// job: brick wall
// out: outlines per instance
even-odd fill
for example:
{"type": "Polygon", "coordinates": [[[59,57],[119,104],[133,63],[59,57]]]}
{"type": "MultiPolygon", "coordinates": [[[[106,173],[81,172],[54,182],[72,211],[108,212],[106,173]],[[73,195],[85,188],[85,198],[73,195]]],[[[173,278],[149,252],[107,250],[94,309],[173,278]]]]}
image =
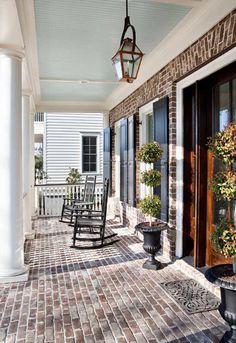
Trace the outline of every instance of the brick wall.
{"type": "MultiPolygon", "coordinates": [[[[118,120],[138,112],[139,107],[156,98],[161,98],[165,96],[169,96],[169,222],[171,226],[175,226],[176,222],[176,127],[176,82],[205,65],[220,55],[224,53],[236,45],[236,10],[234,10],[197,41],[170,62],[123,101],[110,111],[109,118],[110,126],[114,127],[114,123],[118,120]]],[[[164,248],[170,256],[175,254],[175,234],[174,229],[164,236],[164,248]]],[[[115,188],[115,166],[114,143],[113,141],[112,149],[113,195],[115,188]]],[[[136,176],[137,184],[137,198],[139,199],[140,190],[139,181],[139,164],[137,164],[136,176]]],[[[139,131],[137,131],[137,142],[139,142],[139,131]]],[[[130,222],[134,220],[127,218],[130,222]]],[[[129,213],[133,213],[131,210],[129,213]]]]}

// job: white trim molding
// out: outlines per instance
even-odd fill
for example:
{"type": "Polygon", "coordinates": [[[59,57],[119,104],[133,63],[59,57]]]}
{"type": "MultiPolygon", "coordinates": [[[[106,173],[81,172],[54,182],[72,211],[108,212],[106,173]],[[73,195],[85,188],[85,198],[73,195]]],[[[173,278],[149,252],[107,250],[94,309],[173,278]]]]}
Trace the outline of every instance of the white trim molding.
{"type": "Polygon", "coordinates": [[[52,101],[42,101],[36,106],[37,112],[59,113],[101,113],[108,112],[108,110],[104,102],[91,102],[93,101],[85,102],[72,102],[52,101]]]}
{"type": "Polygon", "coordinates": [[[183,166],[184,158],[183,135],[183,89],[189,86],[197,81],[202,79],[210,75],[231,63],[236,60],[236,48],[234,48],[222,55],[203,67],[187,77],[177,83],[177,97],[176,120],[176,189],[177,187],[176,196],[176,256],[182,257],[183,253],[183,166]]]}
{"type": "Polygon", "coordinates": [[[120,201],[120,126],[122,119],[115,122],[115,197],[117,197],[120,201]]]}

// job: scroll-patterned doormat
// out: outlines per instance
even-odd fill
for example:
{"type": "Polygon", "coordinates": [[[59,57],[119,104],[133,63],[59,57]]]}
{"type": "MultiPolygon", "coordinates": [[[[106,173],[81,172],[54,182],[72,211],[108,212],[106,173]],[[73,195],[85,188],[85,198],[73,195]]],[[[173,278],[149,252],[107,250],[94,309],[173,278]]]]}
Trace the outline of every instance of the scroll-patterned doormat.
{"type": "Polygon", "coordinates": [[[220,303],[220,300],[196,281],[192,279],[185,280],[177,281],[170,282],[160,283],[160,285],[177,304],[181,306],[182,309],[189,314],[192,314],[200,312],[204,312],[212,310],[217,309],[220,303]]]}

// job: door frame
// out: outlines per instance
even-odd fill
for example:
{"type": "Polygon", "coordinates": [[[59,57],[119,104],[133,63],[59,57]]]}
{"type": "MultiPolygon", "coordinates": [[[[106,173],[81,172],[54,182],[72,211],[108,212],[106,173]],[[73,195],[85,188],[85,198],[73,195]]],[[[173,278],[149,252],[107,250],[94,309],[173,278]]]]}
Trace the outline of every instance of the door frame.
{"type": "Polygon", "coordinates": [[[235,61],[236,47],[215,59],[211,62],[199,69],[176,84],[176,92],[177,96],[176,103],[177,107],[176,108],[176,257],[183,257],[183,211],[184,207],[183,200],[183,192],[184,182],[183,177],[184,157],[183,134],[183,89],[189,86],[197,81],[202,79],[214,73],[220,69],[235,61]]]}

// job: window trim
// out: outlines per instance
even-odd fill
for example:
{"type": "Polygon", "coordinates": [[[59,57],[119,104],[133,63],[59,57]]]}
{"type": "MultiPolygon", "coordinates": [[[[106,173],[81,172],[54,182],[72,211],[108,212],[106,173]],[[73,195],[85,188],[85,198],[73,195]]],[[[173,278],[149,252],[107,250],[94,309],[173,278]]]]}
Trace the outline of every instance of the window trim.
{"type": "Polygon", "coordinates": [[[100,167],[101,163],[100,158],[101,157],[100,152],[100,146],[101,140],[100,142],[101,137],[101,133],[99,132],[80,132],[80,148],[81,146],[80,153],[80,164],[81,168],[80,168],[82,176],[83,175],[96,175],[100,174],[100,167]],[[96,137],[97,144],[96,149],[97,158],[96,165],[96,171],[88,172],[83,172],[83,137],[96,137]]]}
{"type": "Polygon", "coordinates": [[[120,126],[122,119],[121,119],[116,122],[115,123],[115,196],[119,198],[120,198],[120,126]]]}
{"type": "MultiPolygon", "coordinates": [[[[153,103],[159,100],[159,98],[155,98],[155,99],[141,107],[140,106],[139,113],[139,121],[142,123],[140,131],[139,139],[140,147],[144,144],[147,143],[147,116],[151,115],[152,114],[153,116],[153,103]]],[[[146,196],[152,194],[152,187],[149,187],[143,184],[139,181],[140,183],[140,199],[142,199],[146,196]]],[[[145,171],[149,170],[153,168],[153,164],[148,165],[142,162],[140,162],[140,174],[144,171],[145,171]]]]}

